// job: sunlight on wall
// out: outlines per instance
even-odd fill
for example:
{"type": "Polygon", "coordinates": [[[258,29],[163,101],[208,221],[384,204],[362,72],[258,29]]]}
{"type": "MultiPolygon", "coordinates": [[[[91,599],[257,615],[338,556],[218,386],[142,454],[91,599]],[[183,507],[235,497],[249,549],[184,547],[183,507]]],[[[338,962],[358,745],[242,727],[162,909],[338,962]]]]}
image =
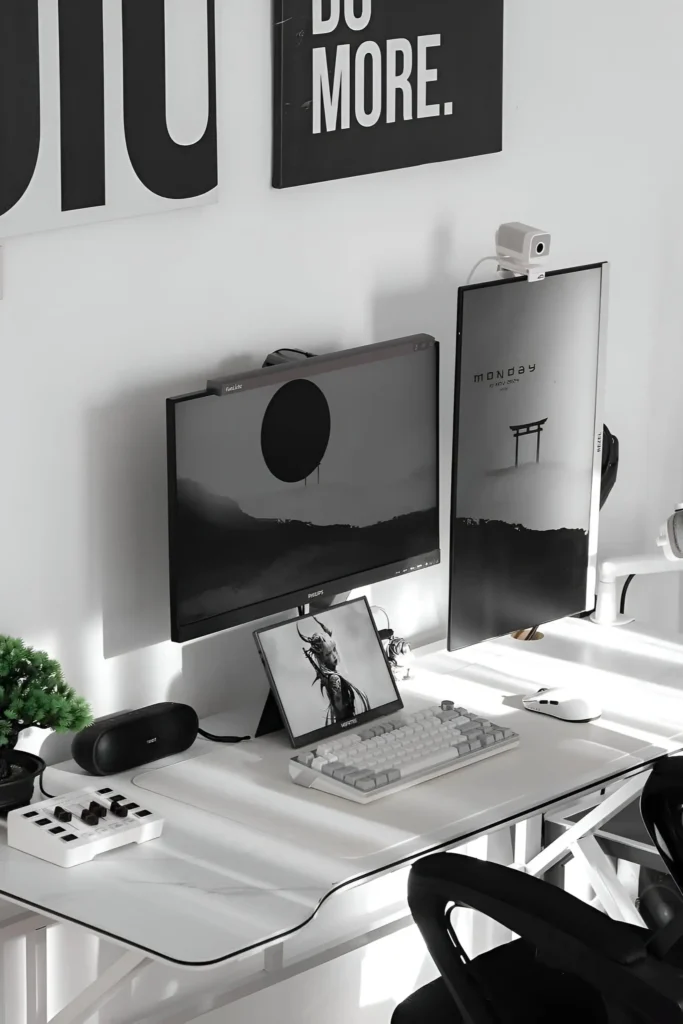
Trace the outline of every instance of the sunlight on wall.
{"type": "Polygon", "coordinates": [[[84,669],[84,678],[97,680],[97,688],[98,694],[107,694],[106,708],[99,701],[94,710],[96,716],[120,710],[122,706],[118,689],[120,659],[103,659],[103,623],[100,615],[83,625],[82,638],[82,657],[84,669]]]}

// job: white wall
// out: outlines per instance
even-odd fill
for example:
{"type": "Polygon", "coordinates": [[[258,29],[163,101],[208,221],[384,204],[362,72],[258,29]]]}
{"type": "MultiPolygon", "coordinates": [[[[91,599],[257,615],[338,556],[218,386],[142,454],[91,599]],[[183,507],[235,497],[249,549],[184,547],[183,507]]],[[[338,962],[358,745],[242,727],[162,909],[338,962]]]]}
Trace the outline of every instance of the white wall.
{"type": "MultiPolygon", "coordinates": [[[[504,154],[279,192],[270,189],[270,4],[221,1],[219,12],[223,195],[219,206],[25,237],[6,244],[5,299],[0,303],[3,475],[0,628],[47,646],[62,659],[69,679],[91,699],[98,713],[167,697],[191,699],[202,712],[221,709],[236,678],[249,687],[258,670],[249,627],[182,649],[168,645],[163,398],[202,384],[208,375],[254,365],[274,346],[293,344],[326,350],[419,331],[433,332],[444,344],[444,396],[451,395],[457,288],[477,258],[490,251],[493,230],[503,219],[518,218],[553,230],[557,265],[607,258],[614,264],[608,366],[607,421],[623,441],[621,479],[604,517],[603,550],[648,544],[671,503],[683,493],[679,442],[683,348],[679,342],[683,313],[677,276],[683,256],[679,194],[683,135],[678,126],[683,76],[676,41],[683,26],[683,10],[675,0],[652,0],[646,11],[634,0],[576,0],[571,4],[518,0],[507,5],[504,154]]],[[[446,602],[446,567],[374,589],[394,614],[397,627],[420,639],[444,635],[446,602]]],[[[444,469],[449,465],[449,403],[444,408],[444,469]]],[[[444,542],[447,538],[448,492],[444,489],[444,542]]],[[[652,593],[664,595],[667,581],[657,580],[652,593]]]]}
{"type": "MultiPolygon", "coordinates": [[[[63,661],[68,678],[93,702],[97,714],[165,698],[188,699],[203,713],[264,692],[249,627],[179,649],[168,643],[165,520],[164,397],[202,385],[208,375],[254,366],[273,347],[293,345],[327,350],[420,331],[433,332],[444,344],[444,397],[451,395],[457,288],[477,258],[491,251],[493,230],[503,220],[520,219],[552,230],[558,266],[609,258],[613,267],[606,420],[622,441],[621,478],[604,515],[602,549],[607,553],[650,545],[661,519],[683,494],[683,465],[680,457],[683,293],[678,283],[683,255],[680,192],[683,149],[681,122],[683,8],[678,0],[571,0],[515,0],[507,4],[504,154],[279,192],[270,189],[270,2],[218,0],[223,195],[218,207],[105,224],[19,239],[5,245],[5,298],[0,303],[0,538],[0,630],[47,647],[63,661]]],[[[389,608],[399,629],[425,641],[445,634],[446,572],[444,567],[375,588],[375,597],[389,608]]],[[[678,626],[678,596],[675,579],[634,584],[632,601],[639,614],[678,626]]],[[[444,470],[449,465],[449,404],[444,401],[444,470]]]]}

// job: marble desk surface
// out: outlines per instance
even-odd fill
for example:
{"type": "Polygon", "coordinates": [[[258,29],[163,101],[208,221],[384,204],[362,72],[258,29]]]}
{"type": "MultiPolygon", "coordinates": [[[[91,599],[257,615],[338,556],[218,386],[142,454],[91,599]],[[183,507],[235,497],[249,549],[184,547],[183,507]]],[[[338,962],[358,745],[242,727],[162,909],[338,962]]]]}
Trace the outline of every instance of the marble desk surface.
{"type": "MultiPolygon", "coordinates": [[[[108,854],[76,868],[65,870],[9,848],[0,835],[0,896],[54,919],[75,922],[124,946],[142,950],[155,959],[196,968],[219,964],[270,944],[304,927],[330,894],[407,863],[426,853],[455,845],[639,769],[667,753],[683,750],[683,646],[673,638],[643,634],[636,626],[603,630],[585,621],[569,619],[548,626],[542,643],[521,644],[506,637],[452,655],[440,650],[419,656],[410,689],[401,687],[407,705],[451,699],[520,733],[520,747],[369,805],[359,805],[291,784],[286,765],[293,753],[282,733],[226,749],[201,740],[178,759],[115,777],[114,782],[167,819],[162,838],[108,854]],[[524,711],[520,699],[542,685],[582,687],[603,705],[603,718],[588,724],[566,723],[524,711]]],[[[101,782],[83,776],[72,762],[46,772],[46,787],[57,794],[101,782]]]]}

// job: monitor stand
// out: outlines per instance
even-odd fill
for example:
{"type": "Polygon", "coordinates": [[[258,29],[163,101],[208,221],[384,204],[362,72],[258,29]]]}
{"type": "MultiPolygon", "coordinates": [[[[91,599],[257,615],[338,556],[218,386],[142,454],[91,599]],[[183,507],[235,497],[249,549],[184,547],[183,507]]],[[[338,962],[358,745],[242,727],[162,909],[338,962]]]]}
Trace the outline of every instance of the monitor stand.
{"type": "MultiPolygon", "coordinates": [[[[270,689],[255,733],[255,739],[284,730],[284,723],[277,703],[270,689]]],[[[306,608],[305,614],[320,615],[334,605],[343,603],[349,599],[350,591],[342,594],[333,595],[310,603],[306,608]]]]}

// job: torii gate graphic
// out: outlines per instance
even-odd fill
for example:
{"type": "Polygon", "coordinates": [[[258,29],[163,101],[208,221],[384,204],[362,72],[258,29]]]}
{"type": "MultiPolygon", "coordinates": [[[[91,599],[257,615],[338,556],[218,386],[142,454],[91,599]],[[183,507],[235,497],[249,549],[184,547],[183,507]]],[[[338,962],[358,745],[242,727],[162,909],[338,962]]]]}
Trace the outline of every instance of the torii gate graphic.
{"type": "Polygon", "coordinates": [[[544,426],[547,422],[548,418],[508,428],[514,433],[516,443],[515,460],[515,467],[519,467],[519,443],[520,437],[531,436],[536,435],[537,440],[536,451],[536,463],[540,462],[540,441],[544,426]]]}

